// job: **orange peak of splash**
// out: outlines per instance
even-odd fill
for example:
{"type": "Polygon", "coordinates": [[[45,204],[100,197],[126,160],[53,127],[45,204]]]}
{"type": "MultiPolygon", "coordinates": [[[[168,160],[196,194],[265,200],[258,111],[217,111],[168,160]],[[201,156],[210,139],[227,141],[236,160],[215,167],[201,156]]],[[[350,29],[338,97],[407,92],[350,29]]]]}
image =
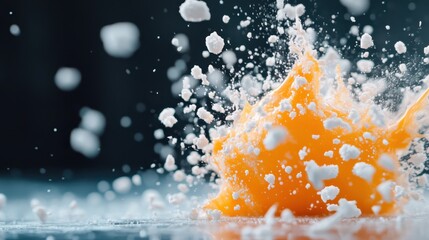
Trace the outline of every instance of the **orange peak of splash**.
{"type": "Polygon", "coordinates": [[[298,216],[328,215],[327,204],[337,204],[339,199],[353,200],[364,215],[373,214],[373,209],[379,208],[379,214],[393,214],[398,208],[393,195],[393,185],[382,194],[379,187],[381,183],[399,182],[398,162],[397,151],[406,148],[412,139],[419,135],[406,127],[412,124],[416,113],[424,107],[428,92],[395,124],[390,126],[381,126],[371,115],[370,107],[353,101],[342,81],[338,78],[337,87],[329,100],[319,95],[319,83],[322,73],[318,61],[307,52],[295,65],[281,86],[270,93],[253,106],[247,105],[226,136],[214,140],[214,146],[211,163],[220,176],[222,181],[218,195],[208,201],[204,208],[220,210],[225,216],[263,216],[270,207],[277,203],[277,216],[283,209],[288,209],[298,216]],[[311,182],[305,166],[315,164],[319,166],[330,165],[337,166],[338,176],[311,182]],[[279,128],[284,129],[277,146],[267,148],[265,141],[271,129],[279,128]],[[365,178],[352,172],[357,163],[370,164],[375,172],[370,178],[365,178]],[[324,202],[318,192],[328,186],[336,186],[340,191],[335,199],[324,202]],[[341,149],[344,145],[353,146],[359,150],[359,155],[346,160],[347,156],[341,156],[341,149]],[[341,126],[331,127],[326,125],[328,119],[342,120],[341,126]],[[393,169],[379,163],[382,157],[392,160],[393,169]],[[358,113],[359,120],[350,117],[350,112],[358,113]]]}

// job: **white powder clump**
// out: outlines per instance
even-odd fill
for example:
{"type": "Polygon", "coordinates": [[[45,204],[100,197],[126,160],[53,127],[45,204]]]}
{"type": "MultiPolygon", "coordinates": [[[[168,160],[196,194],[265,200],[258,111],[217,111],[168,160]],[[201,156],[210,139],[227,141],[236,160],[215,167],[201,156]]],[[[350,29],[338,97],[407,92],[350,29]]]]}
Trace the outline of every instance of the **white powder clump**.
{"type": "Polygon", "coordinates": [[[353,15],[361,15],[366,12],[369,8],[370,4],[370,0],[340,0],[340,2],[343,6],[347,8],[348,12],[352,14],[353,15]]]}
{"type": "Polygon", "coordinates": [[[339,170],[338,166],[336,165],[326,165],[320,166],[313,160],[304,163],[306,167],[305,169],[307,173],[308,179],[310,181],[314,188],[318,189],[322,189],[324,186],[324,180],[332,179],[337,177],[339,170]]]}
{"type": "Polygon", "coordinates": [[[251,23],[249,19],[245,19],[247,20],[240,21],[240,25],[243,29],[244,28],[250,25],[250,23],[251,23]]]}
{"type": "Polygon", "coordinates": [[[266,174],[264,178],[265,181],[269,183],[268,188],[269,189],[274,188],[275,180],[275,176],[272,174],[266,174]]]}
{"type": "Polygon", "coordinates": [[[287,132],[285,128],[281,126],[277,126],[270,129],[267,134],[263,141],[263,143],[266,149],[268,150],[272,150],[276,148],[277,146],[281,144],[286,140],[287,132]]]}
{"type": "Polygon", "coordinates": [[[164,169],[170,172],[176,170],[177,168],[176,164],[175,163],[175,158],[170,154],[169,154],[166,159],[164,166],[164,169]]]}
{"type": "Polygon", "coordinates": [[[60,90],[67,91],[71,91],[73,90],[80,84],[81,80],[81,74],[79,70],[75,68],[65,67],[61,67],[56,73],[54,79],[56,85],[60,90]]]}
{"type": "Polygon", "coordinates": [[[225,15],[222,17],[222,21],[226,24],[229,23],[230,19],[231,18],[227,15],[225,15]]]}
{"type": "Polygon", "coordinates": [[[346,129],[350,131],[352,130],[349,124],[340,118],[336,117],[332,117],[325,120],[324,120],[323,124],[325,129],[329,130],[333,130],[337,128],[342,128],[346,129]]]}
{"type": "Polygon", "coordinates": [[[324,152],[324,156],[326,157],[333,158],[334,152],[331,150],[324,152]]]}
{"type": "Polygon", "coordinates": [[[386,170],[390,171],[394,171],[395,170],[395,166],[394,161],[390,156],[386,154],[382,154],[379,159],[377,163],[386,170]]]}
{"type": "Polygon", "coordinates": [[[271,43],[276,43],[279,39],[279,37],[275,35],[270,35],[268,39],[268,42],[271,43]]]}
{"type": "Polygon", "coordinates": [[[352,145],[347,144],[343,144],[339,151],[341,158],[345,161],[349,161],[349,160],[358,158],[361,152],[358,148],[352,145]]]}
{"type": "Polygon", "coordinates": [[[175,35],[171,42],[173,46],[175,46],[177,51],[182,53],[183,52],[187,52],[189,49],[189,41],[188,37],[184,34],[182,33],[178,33],[180,34],[175,35]]]}
{"type": "Polygon", "coordinates": [[[395,49],[398,54],[403,54],[407,52],[407,48],[405,44],[401,41],[399,41],[395,43],[394,46],[395,49]]]}
{"type": "Polygon", "coordinates": [[[214,120],[214,116],[204,108],[202,107],[200,107],[197,111],[197,115],[200,119],[204,120],[207,124],[209,124],[214,120]]]}
{"type": "Polygon", "coordinates": [[[232,68],[237,61],[237,59],[236,55],[233,51],[229,50],[222,52],[222,59],[223,61],[226,65],[228,69],[232,68]]]}
{"type": "Polygon", "coordinates": [[[300,160],[302,160],[306,157],[308,153],[306,152],[308,151],[307,147],[303,147],[298,153],[300,160]]]}
{"type": "Polygon", "coordinates": [[[84,107],[80,110],[80,114],[81,120],[80,127],[90,131],[96,134],[101,134],[104,130],[106,122],[104,115],[100,112],[96,110],[92,109],[88,107],[84,107]]]}
{"type": "Polygon", "coordinates": [[[361,36],[360,43],[360,47],[363,49],[367,49],[373,46],[374,45],[373,41],[372,36],[367,33],[365,33],[361,36]]]}
{"type": "Polygon", "coordinates": [[[181,16],[185,21],[192,22],[199,22],[206,21],[210,20],[211,17],[210,10],[207,5],[206,2],[202,1],[194,0],[184,0],[186,1],[182,3],[179,8],[179,12],[181,16]]]}
{"type": "Polygon", "coordinates": [[[173,125],[177,123],[177,120],[174,116],[175,112],[175,109],[171,108],[166,108],[162,110],[158,118],[165,126],[170,128],[174,126],[173,125]]]}
{"type": "Polygon", "coordinates": [[[329,200],[334,200],[337,196],[339,194],[340,190],[338,187],[334,186],[329,186],[322,189],[322,190],[317,193],[317,194],[321,196],[322,201],[326,203],[329,200]]]}
{"type": "Polygon", "coordinates": [[[294,81],[292,85],[293,88],[298,89],[304,85],[308,83],[307,82],[306,78],[302,77],[295,77],[294,81]]]}
{"type": "Polygon", "coordinates": [[[374,62],[370,60],[364,59],[362,59],[358,61],[357,64],[358,69],[363,73],[370,73],[372,70],[374,66],[374,62]]]}
{"type": "Polygon", "coordinates": [[[89,158],[93,158],[97,156],[99,154],[100,142],[98,137],[92,132],[86,129],[81,128],[77,128],[73,130],[72,131],[70,137],[70,144],[73,150],[80,153],[89,158]]]}
{"type": "Polygon", "coordinates": [[[268,57],[266,60],[266,66],[270,66],[268,67],[273,66],[275,65],[275,59],[276,61],[275,57],[268,57]]]}
{"type": "Polygon", "coordinates": [[[280,111],[282,112],[286,111],[290,112],[292,110],[292,106],[289,99],[284,99],[280,101],[280,111]]]}
{"type": "Polygon", "coordinates": [[[370,183],[376,170],[375,169],[373,166],[364,162],[359,162],[355,164],[352,171],[354,175],[355,175],[365,180],[370,183]]]}
{"type": "Polygon", "coordinates": [[[14,25],[11,25],[9,29],[11,34],[14,36],[19,36],[21,32],[20,27],[16,24],[12,24],[14,25]]]}
{"type": "Polygon", "coordinates": [[[218,35],[216,31],[215,31],[208,36],[207,36],[205,40],[206,46],[209,52],[217,55],[221,53],[225,44],[224,41],[224,39],[218,35]]]}
{"type": "Polygon", "coordinates": [[[377,190],[380,194],[385,202],[389,203],[390,202],[393,200],[393,189],[395,184],[391,181],[385,181],[377,186],[377,190]]]}
{"type": "Polygon", "coordinates": [[[103,27],[100,32],[100,36],[105,50],[110,56],[121,58],[128,58],[139,48],[140,44],[139,40],[140,36],[139,30],[135,24],[128,22],[120,22],[109,25],[103,27]]]}
{"type": "Polygon", "coordinates": [[[339,222],[343,219],[359,217],[362,213],[360,209],[356,206],[356,201],[349,201],[343,198],[339,200],[338,205],[331,205],[330,209],[337,212],[335,214],[328,217],[316,223],[310,227],[310,231],[313,232],[324,232],[330,229],[331,229],[339,222]]]}
{"type": "Polygon", "coordinates": [[[118,193],[124,194],[129,192],[131,190],[132,184],[132,183],[129,177],[125,176],[123,176],[116,179],[112,182],[112,186],[113,190],[114,190],[118,193]]]}

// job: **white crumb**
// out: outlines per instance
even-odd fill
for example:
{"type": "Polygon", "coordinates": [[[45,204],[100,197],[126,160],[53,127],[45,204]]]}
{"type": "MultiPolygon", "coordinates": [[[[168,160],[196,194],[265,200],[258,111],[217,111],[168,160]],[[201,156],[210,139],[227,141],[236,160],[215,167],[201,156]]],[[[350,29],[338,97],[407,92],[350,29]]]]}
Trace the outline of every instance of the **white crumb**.
{"type": "Polygon", "coordinates": [[[135,24],[128,22],[121,22],[108,25],[103,27],[100,32],[100,36],[105,50],[108,54],[114,57],[123,58],[127,58],[132,56],[135,51],[139,48],[140,44],[139,40],[140,36],[139,30],[135,24]]]}
{"type": "Polygon", "coordinates": [[[339,151],[339,153],[341,157],[344,161],[348,161],[352,159],[357,159],[359,156],[361,152],[358,148],[352,145],[347,144],[343,144],[339,151]]]}
{"type": "Polygon", "coordinates": [[[352,171],[353,174],[365,180],[370,183],[371,181],[372,183],[372,179],[375,172],[375,168],[371,165],[364,162],[359,162],[355,164],[352,171]]]}
{"type": "Polygon", "coordinates": [[[313,160],[304,163],[306,167],[305,169],[309,180],[315,189],[321,189],[325,186],[324,185],[323,181],[326,180],[336,178],[338,174],[339,170],[338,166],[336,165],[326,165],[320,166],[313,160]]]}
{"type": "Polygon", "coordinates": [[[184,0],[186,1],[182,3],[179,8],[179,12],[181,16],[185,21],[192,22],[198,22],[207,21],[211,19],[210,9],[208,7],[206,3],[207,2],[196,0],[184,0]]]}
{"type": "Polygon", "coordinates": [[[281,126],[277,126],[272,128],[271,128],[266,135],[263,141],[263,143],[266,149],[268,150],[272,150],[276,148],[277,146],[281,144],[286,140],[287,132],[285,128],[281,126]]]}
{"type": "Polygon", "coordinates": [[[224,39],[218,35],[216,31],[214,32],[213,32],[208,36],[207,36],[205,41],[206,45],[207,48],[209,52],[217,55],[221,53],[225,44],[224,41],[224,39]]]}
{"type": "Polygon", "coordinates": [[[339,194],[340,190],[338,187],[334,186],[327,186],[317,193],[317,194],[321,196],[322,201],[326,203],[329,200],[334,200],[337,196],[339,194]]]}

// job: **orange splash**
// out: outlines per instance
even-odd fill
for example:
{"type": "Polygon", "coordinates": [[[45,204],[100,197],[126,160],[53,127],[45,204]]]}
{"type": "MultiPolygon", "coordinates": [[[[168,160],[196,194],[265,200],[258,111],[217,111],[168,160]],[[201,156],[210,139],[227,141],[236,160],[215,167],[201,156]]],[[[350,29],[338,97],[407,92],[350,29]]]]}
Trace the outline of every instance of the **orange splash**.
{"type": "MultiPolygon", "coordinates": [[[[327,204],[336,204],[340,198],[355,200],[363,215],[373,214],[372,206],[380,206],[380,214],[393,214],[398,208],[396,202],[386,200],[376,188],[385,181],[399,182],[398,162],[397,151],[407,148],[412,139],[419,136],[416,130],[415,121],[416,114],[426,106],[428,91],[411,107],[397,123],[389,126],[382,126],[373,119],[369,107],[353,100],[341,79],[337,79],[337,86],[331,100],[319,96],[319,83],[322,73],[317,60],[307,52],[295,65],[281,86],[266,96],[258,103],[252,106],[246,104],[240,116],[226,136],[215,140],[211,163],[222,179],[219,195],[209,201],[205,208],[219,210],[226,216],[263,216],[272,205],[278,204],[277,216],[283,209],[289,209],[297,216],[328,215],[327,204]],[[323,181],[324,186],[335,186],[341,189],[335,200],[322,201],[317,189],[308,179],[305,162],[314,160],[318,166],[336,164],[339,170],[337,177],[323,181]],[[283,126],[287,132],[285,140],[274,149],[267,150],[263,142],[270,127],[283,126]],[[370,164],[376,169],[370,182],[352,173],[354,165],[358,162],[370,164]],[[339,150],[343,144],[353,145],[360,150],[359,158],[346,161],[340,156],[339,150]],[[337,127],[329,130],[325,128],[324,121],[334,116],[342,120],[350,127],[337,127]],[[385,153],[393,160],[396,170],[388,170],[379,164],[378,159],[385,153]],[[293,110],[281,112],[279,105],[283,99],[289,99],[293,110]],[[353,123],[349,116],[351,109],[359,113],[360,119],[358,123],[353,123]],[[275,175],[275,185],[268,187],[269,183],[263,178],[268,174],[275,175]],[[304,77],[307,83],[298,88],[294,83],[296,77],[304,77]],[[301,161],[298,152],[306,146],[306,156],[301,161]],[[292,167],[292,171],[289,175],[285,170],[286,166],[292,167]],[[325,156],[327,151],[333,151],[333,157],[325,156]],[[364,137],[364,132],[370,133],[371,139],[364,137]]],[[[394,195],[392,188],[389,193],[394,195]]]]}

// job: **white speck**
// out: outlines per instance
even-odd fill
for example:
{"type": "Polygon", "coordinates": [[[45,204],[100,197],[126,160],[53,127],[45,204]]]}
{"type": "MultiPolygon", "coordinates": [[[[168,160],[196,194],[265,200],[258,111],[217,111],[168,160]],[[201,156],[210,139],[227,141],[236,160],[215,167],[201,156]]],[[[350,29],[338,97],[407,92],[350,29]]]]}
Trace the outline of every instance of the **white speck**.
{"type": "Polygon", "coordinates": [[[394,172],[393,171],[395,170],[395,166],[394,161],[390,156],[386,154],[382,154],[379,159],[377,163],[386,170],[394,172]]]}
{"type": "Polygon", "coordinates": [[[158,119],[167,127],[173,127],[173,125],[177,123],[177,119],[174,117],[175,111],[175,109],[171,108],[164,108],[159,115],[158,119]]]}
{"type": "Polygon", "coordinates": [[[317,140],[320,138],[320,135],[312,135],[312,139],[317,140]]]}
{"type": "Polygon", "coordinates": [[[197,22],[206,21],[210,20],[211,17],[210,10],[207,5],[206,2],[202,1],[194,0],[184,0],[186,1],[182,3],[179,8],[179,12],[182,17],[185,21],[192,22],[197,22]]]}
{"type": "Polygon", "coordinates": [[[369,8],[370,4],[370,0],[340,0],[340,2],[343,6],[347,8],[348,12],[352,14],[353,15],[361,15],[366,12],[369,8]]]}
{"type": "Polygon", "coordinates": [[[268,39],[268,42],[271,43],[276,43],[279,39],[279,37],[275,35],[270,35],[268,39]]]}
{"type": "Polygon", "coordinates": [[[373,166],[364,162],[359,162],[355,164],[352,171],[354,175],[355,175],[365,180],[370,183],[376,170],[375,169],[373,166]]]}
{"type": "Polygon", "coordinates": [[[218,35],[216,31],[214,32],[213,32],[208,36],[207,36],[205,40],[206,46],[209,52],[217,55],[221,53],[225,44],[224,41],[224,39],[218,35]]]}
{"type": "Polygon", "coordinates": [[[120,124],[123,128],[127,128],[131,126],[132,122],[131,118],[127,116],[123,116],[120,120],[120,124]]]}
{"type": "Polygon", "coordinates": [[[80,84],[81,80],[81,74],[79,70],[75,68],[63,67],[61,67],[56,73],[54,79],[56,85],[60,90],[67,91],[71,91],[73,90],[80,84]]]}
{"type": "Polygon", "coordinates": [[[324,185],[323,181],[326,180],[336,178],[338,174],[339,169],[337,165],[326,165],[320,166],[313,160],[304,163],[306,167],[305,169],[307,173],[308,179],[310,181],[314,188],[319,189],[323,189],[324,185]]]}
{"type": "Polygon", "coordinates": [[[89,158],[93,158],[97,156],[99,154],[100,142],[97,136],[93,133],[92,132],[82,128],[77,128],[73,130],[72,131],[70,137],[70,144],[73,150],[74,150],[80,153],[89,158]]]}
{"type": "Polygon", "coordinates": [[[329,200],[334,200],[337,196],[339,194],[340,190],[338,187],[334,186],[329,186],[322,189],[322,190],[317,193],[317,194],[321,196],[322,201],[326,203],[329,200]]]}
{"type": "Polygon", "coordinates": [[[230,19],[231,18],[227,15],[225,15],[222,17],[222,21],[226,24],[229,23],[230,19]]]}
{"type": "Polygon", "coordinates": [[[394,46],[395,49],[398,54],[403,54],[407,52],[407,48],[405,44],[401,41],[399,41],[395,43],[394,46]]]}
{"type": "Polygon", "coordinates": [[[176,170],[177,168],[177,167],[175,163],[175,158],[171,155],[169,154],[166,159],[164,166],[164,169],[170,172],[176,170]]]}
{"type": "Polygon", "coordinates": [[[205,51],[202,52],[202,56],[205,58],[207,58],[211,55],[210,54],[209,52],[205,50],[205,51]]]}
{"type": "Polygon", "coordinates": [[[277,146],[281,144],[286,140],[287,132],[285,128],[280,126],[276,126],[269,130],[265,138],[264,137],[263,143],[266,149],[268,150],[272,150],[276,148],[277,146]]]}
{"type": "Polygon", "coordinates": [[[362,59],[358,61],[357,64],[358,69],[363,73],[370,73],[372,70],[374,66],[374,62],[370,60],[364,59],[362,59]]]}
{"type": "Polygon", "coordinates": [[[19,36],[21,33],[20,27],[18,25],[14,24],[10,26],[10,33],[15,36],[19,36]]]}
{"type": "Polygon", "coordinates": [[[349,161],[349,160],[358,158],[361,152],[358,148],[352,145],[346,144],[342,144],[344,145],[340,148],[339,153],[341,157],[344,161],[349,161]]]}
{"type": "Polygon", "coordinates": [[[125,176],[123,176],[116,179],[112,182],[112,187],[115,192],[122,194],[128,193],[131,189],[132,185],[132,183],[129,177],[125,176]]]}
{"type": "Polygon", "coordinates": [[[157,129],[154,131],[154,135],[155,139],[159,140],[164,138],[165,136],[163,129],[157,129]]]}
{"type": "Polygon", "coordinates": [[[326,157],[333,158],[334,152],[331,150],[324,152],[324,156],[326,157]]]}
{"type": "Polygon", "coordinates": [[[184,181],[186,179],[186,175],[184,171],[185,170],[178,170],[174,172],[173,177],[174,181],[179,182],[184,181]]]}
{"type": "Polygon", "coordinates": [[[374,45],[373,41],[372,36],[367,33],[365,33],[361,36],[360,43],[360,47],[363,49],[367,49],[373,46],[374,45]]]}
{"type": "Polygon", "coordinates": [[[377,190],[380,194],[385,202],[389,203],[390,202],[393,200],[393,188],[395,184],[391,181],[385,181],[377,186],[377,190]]]}
{"type": "Polygon", "coordinates": [[[323,124],[325,129],[329,130],[333,130],[336,128],[343,128],[350,131],[352,130],[349,124],[343,120],[337,117],[332,117],[327,119],[323,122],[323,124]]]}
{"type": "Polygon", "coordinates": [[[200,119],[204,120],[207,124],[209,124],[214,120],[214,116],[204,108],[202,107],[200,107],[197,111],[197,115],[200,119]]]}
{"type": "Polygon", "coordinates": [[[302,77],[295,77],[294,81],[292,85],[293,88],[298,89],[306,84],[307,84],[307,82],[306,78],[302,77]]]}
{"type": "Polygon", "coordinates": [[[139,40],[140,36],[139,30],[135,24],[128,22],[121,22],[108,25],[103,27],[100,32],[100,36],[105,50],[108,54],[114,57],[123,58],[127,58],[132,56],[135,51],[139,48],[140,44],[139,40]]]}
{"type": "Polygon", "coordinates": [[[104,130],[106,122],[104,115],[100,112],[96,110],[87,107],[83,107],[80,111],[80,115],[81,119],[80,127],[81,127],[92,132],[96,134],[101,134],[104,130]]]}
{"type": "Polygon", "coordinates": [[[275,65],[275,61],[276,61],[275,57],[268,57],[266,60],[266,66],[270,66],[268,67],[273,66],[275,65]]]}
{"type": "Polygon", "coordinates": [[[376,140],[375,136],[374,136],[369,132],[364,132],[363,135],[364,138],[367,139],[374,141],[376,140]]]}
{"type": "Polygon", "coordinates": [[[368,25],[366,25],[365,27],[364,25],[363,32],[368,34],[372,34],[374,30],[372,26],[368,25]]]}
{"type": "Polygon", "coordinates": [[[272,174],[267,174],[266,176],[265,174],[264,180],[269,183],[268,188],[269,189],[274,188],[275,178],[276,177],[272,174]]]}
{"type": "Polygon", "coordinates": [[[208,213],[210,217],[214,220],[219,220],[222,214],[223,213],[219,210],[215,209],[213,210],[209,210],[208,213]]]}

